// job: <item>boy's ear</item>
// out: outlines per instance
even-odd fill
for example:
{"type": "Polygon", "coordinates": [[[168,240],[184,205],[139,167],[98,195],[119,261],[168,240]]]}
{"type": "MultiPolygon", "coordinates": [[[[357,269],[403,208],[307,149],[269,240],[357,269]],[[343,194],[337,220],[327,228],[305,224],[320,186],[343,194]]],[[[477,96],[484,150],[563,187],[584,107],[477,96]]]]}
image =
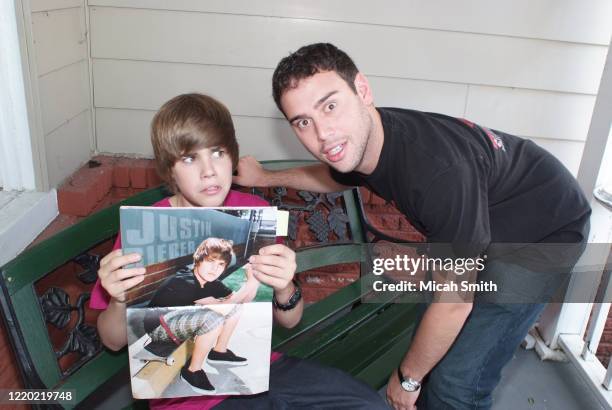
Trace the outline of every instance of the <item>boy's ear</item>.
{"type": "Polygon", "coordinates": [[[370,85],[368,79],[360,72],[358,72],[355,78],[354,83],[357,93],[360,98],[365,103],[363,104],[369,105],[373,104],[373,98],[370,85]]]}

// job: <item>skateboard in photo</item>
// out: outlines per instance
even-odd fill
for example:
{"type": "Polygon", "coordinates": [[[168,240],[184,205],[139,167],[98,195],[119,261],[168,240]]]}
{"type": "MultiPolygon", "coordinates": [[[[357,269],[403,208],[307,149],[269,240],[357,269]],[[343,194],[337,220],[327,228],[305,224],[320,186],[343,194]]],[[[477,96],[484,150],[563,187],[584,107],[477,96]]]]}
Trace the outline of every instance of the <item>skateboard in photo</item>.
{"type": "Polygon", "coordinates": [[[164,363],[169,366],[175,365],[176,361],[175,353],[182,345],[178,345],[171,341],[165,342],[154,342],[152,341],[147,344],[137,353],[132,358],[143,361],[155,361],[164,363]]]}

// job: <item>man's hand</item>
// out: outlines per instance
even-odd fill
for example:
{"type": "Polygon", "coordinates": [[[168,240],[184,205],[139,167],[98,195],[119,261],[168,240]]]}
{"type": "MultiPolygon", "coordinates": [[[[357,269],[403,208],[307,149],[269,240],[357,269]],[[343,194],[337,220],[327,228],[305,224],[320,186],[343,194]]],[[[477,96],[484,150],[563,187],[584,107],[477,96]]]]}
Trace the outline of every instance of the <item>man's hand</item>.
{"type": "Polygon", "coordinates": [[[275,244],[261,248],[258,255],[252,255],[249,260],[255,278],[261,282],[273,288],[277,294],[284,291],[289,288],[297,268],[295,252],[286,246],[281,244],[275,244]]]}
{"type": "Polygon", "coordinates": [[[247,187],[261,187],[265,185],[266,175],[266,171],[258,161],[253,156],[246,156],[239,159],[236,171],[238,173],[233,178],[233,183],[247,187]]]}
{"type": "Polygon", "coordinates": [[[141,257],[138,253],[134,253],[123,255],[121,249],[117,249],[101,259],[98,274],[102,286],[113,299],[121,303],[125,303],[126,299],[126,292],[144,280],[146,270],[144,267],[130,268],[122,268],[126,265],[140,261],[141,257]]]}
{"type": "Polygon", "coordinates": [[[387,400],[391,407],[397,410],[415,410],[416,406],[415,404],[419,396],[421,390],[420,389],[414,392],[408,392],[402,388],[396,371],[394,371],[389,379],[387,387],[387,400]]]}

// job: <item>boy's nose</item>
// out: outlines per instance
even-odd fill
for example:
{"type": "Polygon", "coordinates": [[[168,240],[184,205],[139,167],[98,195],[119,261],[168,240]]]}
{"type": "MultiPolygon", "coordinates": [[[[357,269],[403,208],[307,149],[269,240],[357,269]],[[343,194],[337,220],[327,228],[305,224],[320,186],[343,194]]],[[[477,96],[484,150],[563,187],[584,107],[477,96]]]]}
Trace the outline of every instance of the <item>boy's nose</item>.
{"type": "Polygon", "coordinates": [[[201,164],[200,174],[202,178],[204,178],[211,177],[215,175],[215,171],[211,161],[207,160],[203,160],[201,164]]]}

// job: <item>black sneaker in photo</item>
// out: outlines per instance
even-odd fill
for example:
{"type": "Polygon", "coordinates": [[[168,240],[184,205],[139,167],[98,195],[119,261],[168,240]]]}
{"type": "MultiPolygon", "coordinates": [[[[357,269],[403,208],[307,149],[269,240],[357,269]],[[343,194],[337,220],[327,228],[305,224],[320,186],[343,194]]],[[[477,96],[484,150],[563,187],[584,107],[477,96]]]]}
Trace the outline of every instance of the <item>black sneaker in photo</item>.
{"type": "Polygon", "coordinates": [[[181,379],[188,383],[193,390],[199,393],[203,393],[204,394],[213,392],[215,390],[214,386],[210,382],[206,374],[203,370],[199,370],[194,372],[189,371],[187,362],[181,370],[181,379]]]}
{"type": "Polygon", "coordinates": [[[226,352],[221,353],[214,350],[210,351],[207,359],[209,363],[214,364],[230,364],[238,366],[247,365],[248,361],[246,358],[235,355],[230,349],[227,349],[226,352]]]}

